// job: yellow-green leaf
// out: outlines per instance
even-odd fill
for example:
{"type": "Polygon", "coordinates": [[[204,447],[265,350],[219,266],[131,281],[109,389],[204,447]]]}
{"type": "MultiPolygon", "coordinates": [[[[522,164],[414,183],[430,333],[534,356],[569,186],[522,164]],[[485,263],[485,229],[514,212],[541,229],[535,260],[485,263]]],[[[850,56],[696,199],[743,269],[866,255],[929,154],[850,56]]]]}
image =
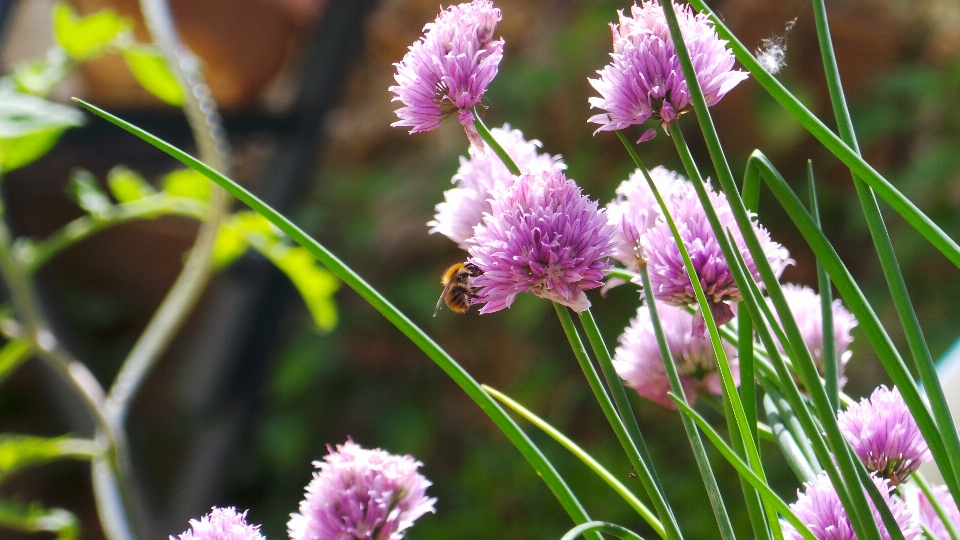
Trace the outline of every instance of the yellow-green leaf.
{"type": "Polygon", "coordinates": [[[135,79],[149,92],[166,103],[177,106],[182,105],[184,97],[182,88],[174,74],[170,70],[164,57],[153,47],[135,44],[121,49],[122,56],[135,79]]]}
{"type": "Polygon", "coordinates": [[[7,172],[25,165],[45,154],[57,141],[64,129],[83,124],[83,114],[71,107],[50,102],[38,97],[5,89],[0,91],[0,170],[7,172]]]}
{"type": "Polygon", "coordinates": [[[121,32],[128,31],[129,27],[128,22],[111,9],[102,10],[85,17],[80,17],[70,5],[64,2],[60,2],[53,9],[53,33],[58,44],[73,58],[79,60],[85,60],[93,58],[102,54],[106,48],[121,32]]]}
{"type": "Polygon", "coordinates": [[[162,181],[163,189],[168,195],[191,198],[202,200],[208,200],[210,196],[210,191],[211,187],[210,180],[204,176],[191,169],[180,169],[167,174],[162,181]]]}
{"type": "Polygon", "coordinates": [[[226,218],[219,231],[213,247],[213,261],[215,268],[220,269],[230,265],[238,258],[244,254],[251,245],[260,251],[265,252],[271,250],[281,242],[279,233],[263,216],[251,211],[239,211],[226,218]]]}
{"type": "Polygon", "coordinates": [[[97,447],[95,442],[87,439],[80,439],[63,436],[51,438],[14,434],[0,434],[0,483],[11,474],[20,469],[60,459],[92,459],[97,453],[97,447]]]}
{"type": "Polygon", "coordinates": [[[286,274],[296,287],[307,306],[317,327],[322,331],[330,331],[336,326],[338,317],[336,306],[333,295],[340,288],[341,282],[331,273],[320,265],[313,256],[302,247],[297,246],[273,250],[273,254],[266,254],[280,270],[286,274]]]}
{"type": "Polygon", "coordinates": [[[107,182],[111,193],[118,202],[123,203],[139,200],[157,194],[156,190],[140,175],[136,172],[124,166],[120,165],[115,167],[108,173],[107,182]]]}

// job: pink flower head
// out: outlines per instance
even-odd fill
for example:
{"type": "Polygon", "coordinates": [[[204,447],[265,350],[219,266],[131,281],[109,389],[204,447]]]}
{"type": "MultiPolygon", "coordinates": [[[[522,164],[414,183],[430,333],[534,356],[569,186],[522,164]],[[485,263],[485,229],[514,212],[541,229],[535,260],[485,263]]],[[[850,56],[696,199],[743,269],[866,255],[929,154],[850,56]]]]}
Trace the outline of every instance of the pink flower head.
{"type": "Polygon", "coordinates": [[[614,227],[607,225],[605,213],[598,209],[598,204],[582,194],[581,189],[560,171],[547,171],[536,174],[527,174],[514,178],[510,185],[493,191],[491,195],[491,211],[476,229],[469,251],[470,261],[484,272],[471,282],[478,290],[478,303],[485,303],[479,313],[489,313],[510,307],[518,293],[530,292],[582,312],[591,305],[584,291],[601,286],[604,273],[610,266],[606,259],[613,251],[614,227]]]}
{"type": "MultiPolygon", "coordinates": [[[[601,124],[597,131],[619,130],[635,124],[640,125],[650,118],[659,119],[665,126],[672,122],[691,105],[690,93],[682,72],[662,8],[655,1],[647,0],[639,6],[633,5],[630,17],[619,11],[619,24],[610,24],[613,36],[612,62],[599,71],[600,79],[588,79],[601,96],[589,98],[590,106],[606,111],[590,118],[589,122],[601,124]]],[[[706,15],[695,13],[689,5],[674,4],[683,39],[690,54],[697,78],[708,104],[712,106],[748,75],[744,71],[733,70],[734,56],[719,37],[706,15]]],[[[654,137],[656,131],[648,130],[640,141],[654,137]]]]}
{"type": "MultiPolygon", "coordinates": [[[[691,406],[699,394],[721,394],[722,390],[716,357],[709,339],[694,332],[695,316],[684,309],[658,302],[657,309],[661,325],[676,366],[685,395],[691,406]]],[[[641,396],[671,409],[677,408],[667,394],[671,389],[657,342],[647,306],[641,306],[625,331],[619,338],[619,345],[615,351],[613,364],[620,377],[641,396]]],[[[725,351],[735,378],[740,378],[735,348],[725,343],[725,351]]]]}
{"type": "MultiPolygon", "coordinates": [[[[740,300],[741,296],[728,263],[725,259],[693,185],[687,182],[685,189],[671,197],[670,212],[690,257],[717,324],[722,324],[732,319],[734,314],[727,302],[740,300]]],[[[658,220],[642,237],[641,244],[646,255],[653,296],[658,300],[676,306],[696,305],[697,301],[693,287],[687,275],[680,253],[666,220],[658,220]]],[[[711,203],[723,229],[731,231],[735,246],[742,256],[751,275],[759,284],[761,279],[754,260],[747,247],[726,197],[722,192],[714,192],[707,186],[711,203]]],[[[770,239],[769,232],[754,221],[754,231],[773,270],[778,275],[791,261],[785,248],[770,239]]]]}
{"type": "MultiPolygon", "coordinates": [[[[931,503],[922,491],[917,490],[918,508],[920,523],[929,530],[934,540],[950,540],[951,537],[945,525],[936,512],[931,503]]],[[[960,527],[960,511],[946,486],[939,485],[932,488],[933,494],[945,511],[949,521],[955,526],[960,527]]]]}
{"type": "MultiPolygon", "coordinates": [[[[439,232],[453,240],[464,250],[469,249],[468,239],[474,235],[474,227],[483,222],[483,214],[491,212],[490,198],[493,191],[512,183],[513,177],[499,157],[492,153],[480,153],[472,144],[468,150],[470,157],[460,157],[460,166],[452,181],[457,186],[443,193],[445,201],[437,205],[435,219],[427,224],[431,233],[439,232]]],[[[559,172],[566,168],[560,157],[539,153],[540,142],[536,140],[526,141],[521,131],[504,124],[502,128],[491,128],[491,134],[513,160],[522,173],[559,172]]]]}
{"type": "MultiPolygon", "coordinates": [[[[639,261],[645,258],[640,241],[642,236],[662,219],[661,209],[642,172],[638,169],[616,188],[617,198],[606,205],[606,209],[609,223],[617,228],[614,258],[625,265],[628,270],[637,271],[639,261]]],[[[689,182],[680,175],[661,166],[650,169],[649,173],[659,193],[669,207],[675,194],[683,193],[689,189],[689,182]]]]}
{"type": "MultiPolygon", "coordinates": [[[[798,327],[819,371],[823,374],[823,322],[820,296],[807,286],[784,284],[782,290],[798,327]]],[[[844,369],[853,353],[847,349],[852,341],[851,331],[857,324],[855,317],[842,304],[839,300],[834,300],[831,305],[835,343],[841,386],[847,381],[843,376],[844,369]]],[[[777,349],[784,354],[784,347],[778,341],[777,349]]],[[[768,299],[768,304],[772,305],[772,301],[768,299]]],[[[774,309],[774,315],[779,319],[774,309]]]]}
{"type": "Polygon", "coordinates": [[[225,508],[213,507],[209,513],[197,520],[190,520],[190,529],[179,535],[177,539],[171,536],[170,540],[266,540],[259,532],[259,525],[250,525],[246,523],[246,512],[238,513],[234,507],[225,508]]]}
{"type": "Polygon", "coordinates": [[[868,470],[874,471],[895,486],[902,482],[924,462],[931,461],[932,456],[915,420],[906,405],[897,387],[890,390],[881,385],[870,396],[838,413],[837,420],[842,433],[868,470]]]}
{"type": "Polygon", "coordinates": [[[504,43],[503,39],[493,40],[493,35],[501,13],[490,0],[475,0],[471,2],[449,7],[441,12],[434,23],[428,23],[424,28],[424,36],[414,43],[397,67],[396,84],[388,89],[396,94],[392,101],[400,101],[405,105],[396,111],[400,120],[391,125],[401,127],[411,127],[411,133],[431,130],[437,127],[442,119],[456,112],[472,143],[482,149],[482,143],[473,125],[473,113],[469,110],[481,100],[488,86],[497,73],[504,43]]]}
{"type": "Polygon", "coordinates": [[[306,488],[305,500],[301,501],[298,513],[293,513],[287,525],[290,540],[399,540],[416,519],[428,512],[434,512],[435,499],[426,497],[425,492],[430,483],[416,471],[422,464],[410,456],[396,456],[379,449],[367,450],[349,440],[334,451],[328,447],[329,453],[322,462],[313,462],[320,471],[314,473],[313,478],[306,488]]]}
{"type": "MultiPolygon", "coordinates": [[[[789,506],[803,523],[807,525],[818,540],[856,540],[856,536],[848,515],[826,473],[821,473],[814,481],[805,484],[805,490],[798,494],[798,500],[789,506]]],[[[918,518],[900,498],[891,495],[892,487],[883,478],[871,477],[888,506],[905,539],[910,540],[920,539],[923,535],[918,518]]],[[[878,525],[882,540],[890,540],[891,536],[873,502],[868,498],[872,516],[878,525]]],[[[790,540],[799,540],[803,538],[791,524],[785,524],[783,528],[784,538],[790,540]]]]}

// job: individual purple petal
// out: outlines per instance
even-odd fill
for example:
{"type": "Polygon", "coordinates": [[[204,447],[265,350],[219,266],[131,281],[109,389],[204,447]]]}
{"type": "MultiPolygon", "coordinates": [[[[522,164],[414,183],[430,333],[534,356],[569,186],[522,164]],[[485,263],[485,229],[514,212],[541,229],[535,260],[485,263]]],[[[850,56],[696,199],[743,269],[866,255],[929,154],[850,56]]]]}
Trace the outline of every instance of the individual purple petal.
{"type": "MultiPolygon", "coordinates": [[[[704,394],[718,395],[722,393],[721,381],[717,369],[717,361],[710,340],[694,332],[695,316],[684,309],[658,302],[657,311],[667,344],[676,366],[688,402],[692,405],[697,395],[704,394]]],[[[647,306],[641,306],[625,331],[619,338],[619,345],[615,351],[613,364],[620,377],[641,396],[671,409],[677,408],[667,394],[671,389],[647,306]]],[[[735,348],[725,343],[725,352],[735,379],[740,380],[735,348]]]]}
{"type": "MultiPolygon", "coordinates": [[[[613,37],[612,62],[598,72],[600,78],[588,80],[601,96],[588,99],[591,107],[606,111],[591,117],[588,122],[601,124],[597,131],[619,130],[634,124],[641,124],[650,118],[660,120],[666,127],[690,107],[691,99],[662,9],[657,2],[648,0],[639,5],[632,6],[630,15],[619,12],[619,24],[610,24],[613,37]]],[[[682,36],[689,52],[697,78],[708,105],[715,105],[729,91],[748,76],[744,71],[733,70],[734,56],[726,46],[726,41],[719,39],[711,21],[703,14],[695,13],[689,5],[674,4],[682,36]]],[[[640,140],[648,140],[651,136],[646,132],[640,140]]]]}
{"type": "Polygon", "coordinates": [[[502,39],[493,40],[493,35],[501,13],[490,0],[474,0],[444,9],[434,22],[424,26],[424,35],[411,46],[401,62],[394,64],[397,68],[395,79],[397,84],[388,89],[396,95],[392,101],[400,101],[404,106],[395,111],[400,119],[391,126],[411,128],[410,133],[433,130],[444,118],[458,111],[458,120],[465,126],[474,146],[483,147],[472,125],[473,117],[469,110],[481,100],[488,86],[497,73],[504,43],[502,39]]]}
{"type": "Polygon", "coordinates": [[[246,523],[246,512],[238,513],[234,507],[223,508],[213,507],[209,513],[203,516],[198,520],[190,520],[190,529],[181,534],[175,539],[172,535],[169,540],[266,540],[259,532],[259,525],[251,525],[246,523]]]}
{"type": "MultiPolygon", "coordinates": [[[[453,240],[464,250],[470,248],[467,240],[473,236],[475,227],[483,222],[483,214],[491,212],[490,198],[493,190],[501,188],[513,182],[513,176],[497,155],[492,152],[480,153],[474,145],[468,149],[469,158],[461,156],[459,169],[452,179],[456,187],[444,192],[444,201],[436,206],[436,214],[434,220],[426,224],[431,227],[429,233],[441,233],[453,240]]],[[[567,168],[560,156],[539,153],[540,141],[535,140],[527,141],[520,130],[512,129],[507,123],[501,128],[491,128],[490,133],[513,160],[522,173],[559,172],[567,168]]]]}
{"type": "Polygon", "coordinates": [[[470,261],[484,272],[471,282],[477,289],[478,303],[485,303],[479,313],[488,313],[509,307],[519,293],[530,292],[581,312],[591,306],[584,291],[601,286],[605,271],[611,266],[605,259],[612,253],[615,228],[606,224],[606,214],[598,208],[598,204],[582,194],[581,189],[561,172],[543,172],[515,177],[510,185],[494,190],[491,195],[491,210],[476,229],[469,249],[470,261]]]}
{"type": "Polygon", "coordinates": [[[899,391],[895,386],[891,391],[884,386],[879,386],[870,397],[852,405],[837,415],[837,421],[844,436],[868,469],[887,479],[895,486],[902,482],[924,462],[931,461],[932,456],[915,420],[906,405],[899,391]]]}
{"type": "Polygon", "coordinates": [[[349,440],[334,451],[328,447],[329,453],[322,462],[313,462],[318,471],[306,488],[305,498],[300,504],[298,513],[293,513],[288,524],[288,533],[291,540],[399,540],[416,519],[428,512],[434,512],[435,499],[426,497],[425,490],[431,483],[416,471],[422,464],[410,456],[396,456],[379,449],[367,450],[349,440]]]}

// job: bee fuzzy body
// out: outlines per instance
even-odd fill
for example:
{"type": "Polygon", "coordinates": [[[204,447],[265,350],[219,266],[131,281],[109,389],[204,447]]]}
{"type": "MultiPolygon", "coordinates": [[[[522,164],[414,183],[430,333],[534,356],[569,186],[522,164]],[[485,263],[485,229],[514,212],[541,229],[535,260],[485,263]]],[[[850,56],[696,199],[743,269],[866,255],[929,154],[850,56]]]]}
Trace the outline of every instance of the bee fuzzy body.
{"type": "Polygon", "coordinates": [[[441,283],[444,287],[443,291],[435,309],[434,316],[439,312],[441,306],[445,303],[450,310],[456,313],[465,313],[476,298],[476,288],[472,286],[473,279],[483,273],[482,269],[471,263],[456,263],[448,268],[441,276],[441,283]]]}

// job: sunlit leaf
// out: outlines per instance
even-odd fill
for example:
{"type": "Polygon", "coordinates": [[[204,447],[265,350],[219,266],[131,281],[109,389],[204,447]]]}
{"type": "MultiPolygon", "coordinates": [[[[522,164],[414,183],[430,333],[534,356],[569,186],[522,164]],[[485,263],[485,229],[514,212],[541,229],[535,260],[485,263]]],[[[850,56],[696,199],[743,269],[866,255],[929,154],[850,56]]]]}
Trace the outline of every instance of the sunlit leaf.
{"type": "Polygon", "coordinates": [[[12,501],[0,501],[0,527],[29,533],[42,532],[52,532],[57,534],[57,540],[75,540],[79,535],[79,521],[73,513],[61,508],[54,508],[48,509],[36,504],[25,505],[12,501]]]}
{"type": "Polygon", "coordinates": [[[63,130],[83,124],[83,114],[74,108],[50,102],[40,98],[6,89],[0,89],[0,170],[6,172],[24,166],[46,153],[57,141],[63,130]]]}
{"type": "Polygon", "coordinates": [[[337,320],[336,304],[333,298],[334,293],[339,289],[341,283],[334,275],[320,265],[312,255],[300,246],[274,250],[273,256],[268,255],[275,265],[287,275],[299,292],[310,312],[317,327],[322,331],[330,331],[336,326],[337,320]]]}
{"type": "Polygon", "coordinates": [[[191,169],[179,169],[168,174],[162,179],[163,190],[170,195],[197,199],[202,200],[208,200],[210,196],[210,181],[202,175],[191,169]]]}
{"type": "Polygon", "coordinates": [[[0,483],[14,472],[25,467],[33,466],[61,459],[92,459],[96,454],[96,443],[86,439],[77,439],[64,436],[51,438],[12,434],[0,434],[0,483]]]}
{"type": "Polygon", "coordinates": [[[108,174],[107,181],[111,193],[118,202],[124,203],[142,199],[157,194],[156,190],[141,176],[136,172],[122,165],[114,167],[108,174]]]}
{"type": "Polygon", "coordinates": [[[60,2],[53,9],[53,29],[56,42],[73,58],[79,60],[85,60],[101,55],[111,41],[121,33],[129,28],[128,22],[111,9],[102,10],[85,17],[80,17],[70,5],[64,2],[60,2]]]}
{"type": "Polygon", "coordinates": [[[279,243],[279,234],[266,219],[254,212],[242,211],[233,214],[226,218],[221,226],[214,244],[212,257],[215,268],[220,269],[227,267],[246,252],[252,243],[261,251],[279,243]]]}
{"type": "Polygon", "coordinates": [[[6,343],[0,350],[0,382],[4,381],[7,377],[15,371],[30,355],[32,349],[30,345],[26,340],[20,339],[14,339],[6,343]]]}
{"type": "Polygon", "coordinates": [[[55,46],[48,51],[46,59],[23,62],[15,66],[11,77],[17,91],[38,96],[45,96],[68,74],[69,57],[61,47],[55,46]]]}
{"type": "Polygon", "coordinates": [[[89,213],[94,216],[102,216],[111,208],[112,204],[107,195],[102,191],[93,174],[88,171],[79,168],[72,170],[68,192],[78,205],[89,213]]]}
{"type": "Polygon", "coordinates": [[[148,91],[161,100],[171,105],[180,106],[183,102],[184,97],[182,88],[174,75],[170,70],[165,59],[156,49],[152,47],[136,44],[131,46],[125,47],[121,50],[122,55],[135,79],[148,91]]]}

